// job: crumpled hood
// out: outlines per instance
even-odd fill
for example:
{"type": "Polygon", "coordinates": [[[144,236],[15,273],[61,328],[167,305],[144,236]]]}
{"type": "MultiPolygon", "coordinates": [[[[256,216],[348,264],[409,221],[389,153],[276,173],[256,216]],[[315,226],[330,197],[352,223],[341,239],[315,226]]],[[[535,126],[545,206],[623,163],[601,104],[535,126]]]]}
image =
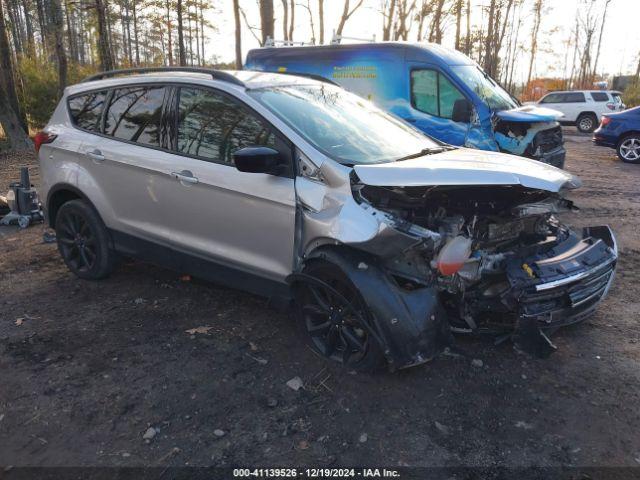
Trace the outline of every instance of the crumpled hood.
{"type": "Polygon", "coordinates": [[[525,105],[514,109],[498,111],[494,114],[502,120],[516,122],[547,122],[559,120],[564,114],[555,110],[535,105],[525,105]]]}
{"type": "Polygon", "coordinates": [[[426,155],[418,158],[401,161],[367,165],[355,165],[354,170],[364,184],[375,186],[428,186],[447,185],[451,186],[510,185],[519,185],[529,188],[557,192],[562,188],[577,188],[582,184],[579,178],[565,171],[538,161],[503,153],[460,148],[440,153],[426,155]]]}

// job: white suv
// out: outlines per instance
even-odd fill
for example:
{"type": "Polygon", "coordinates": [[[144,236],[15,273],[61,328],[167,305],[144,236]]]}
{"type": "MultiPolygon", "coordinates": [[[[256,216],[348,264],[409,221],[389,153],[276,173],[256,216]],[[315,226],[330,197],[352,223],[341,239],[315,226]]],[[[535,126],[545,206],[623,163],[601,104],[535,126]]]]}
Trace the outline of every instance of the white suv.
{"type": "Polygon", "coordinates": [[[603,114],[624,110],[625,106],[622,102],[621,93],[617,91],[607,91],[603,90],[593,91],[583,90],[585,91],[556,91],[549,93],[540,99],[537,103],[544,106],[563,113],[564,117],[559,120],[561,124],[575,125],[579,131],[586,133],[590,133],[594,131],[598,125],[603,114]]]}
{"type": "Polygon", "coordinates": [[[136,257],[223,284],[292,302],[308,343],[322,355],[357,369],[372,369],[386,363],[397,369],[433,359],[450,341],[450,330],[512,335],[522,349],[546,355],[555,348],[543,332],[586,318],[605,295],[612,280],[618,252],[609,227],[593,227],[575,233],[556,219],[555,213],[573,207],[563,194],[581,183],[572,174],[537,161],[500,153],[452,147],[429,138],[411,126],[335,85],[291,75],[176,68],[124,76],[132,71],[107,72],[67,89],[47,128],[37,136],[46,214],[56,232],[59,251],[69,269],[83,279],[96,280],[108,276],[119,256],[136,257]]]}

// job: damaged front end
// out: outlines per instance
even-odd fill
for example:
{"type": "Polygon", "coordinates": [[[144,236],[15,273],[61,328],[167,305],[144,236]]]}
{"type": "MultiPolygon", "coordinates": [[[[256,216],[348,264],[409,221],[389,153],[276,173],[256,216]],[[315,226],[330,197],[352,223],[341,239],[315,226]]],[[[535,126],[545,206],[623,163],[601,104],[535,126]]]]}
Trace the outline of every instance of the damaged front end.
{"type": "MultiPolygon", "coordinates": [[[[566,173],[566,180],[558,176],[557,189],[532,186],[533,180],[523,184],[500,182],[495,171],[489,185],[402,185],[397,181],[366,182],[358,173],[371,180],[373,167],[351,170],[348,183],[333,167],[323,170],[320,182],[300,177],[297,186],[300,204],[301,237],[300,270],[308,259],[320,257],[339,265],[359,291],[371,312],[374,325],[391,366],[400,368],[421,363],[437,355],[451,342],[447,331],[492,334],[497,340],[512,339],[520,349],[539,356],[546,356],[555,349],[548,337],[555,329],[585,319],[606,295],[613,278],[617,257],[617,247],[611,230],[607,226],[586,228],[581,232],[574,232],[558,220],[558,214],[576,208],[564,196],[564,190],[578,186],[580,182],[566,173]]],[[[438,173],[433,170],[425,175],[438,179],[438,173]]],[[[391,176],[378,170],[381,179],[391,176]]]]}
{"type": "Polygon", "coordinates": [[[562,132],[560,124],[556,120],[546,121],[535,121],[507,115],[503,115],[499,114],[494,118],[493,125],[494,135],[500,151],[522,156],[543,162],[559,168],[563,168],[566,154],[562,132]]]}

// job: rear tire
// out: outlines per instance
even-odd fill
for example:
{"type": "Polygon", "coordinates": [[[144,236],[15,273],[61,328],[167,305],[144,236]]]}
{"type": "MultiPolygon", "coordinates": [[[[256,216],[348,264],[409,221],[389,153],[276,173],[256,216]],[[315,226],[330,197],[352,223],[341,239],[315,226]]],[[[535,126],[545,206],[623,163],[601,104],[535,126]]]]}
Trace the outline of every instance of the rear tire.
{"type": "Polygon", "coordinates": [[[640,163],[640,134],[635,133],[624,136],[618,143],[616,150],[618,156],[623,162],[628,163],[636,164],[640,163]]]}
{"type": "Polygon", "coordinates": [[[55,221],[56,238],[59,252],[70,271],[80,278],[90,280],[98,280],[106,277],[113,271],[114,255],[110,248],[109,236],[105,225],[96,210],[83,200],[72,200],[62,205],[58,210],[55,221]]]}
{"type": "Polygon", "coordinates": [[[374,336],[369,332],[373,327],[371,313],[356,288],[338,266],[325,261],[314,261],[304,268],[303,273],[317,279],[318,283],[302,281],[295,285],[295,314],[306,341],[314,351],[324,357],[359,371],[370,372],[381,369],[386,363],[382,348],[374,336]]]}
{"type": "Polygon", "coordinates": [[[578,130],[583,133],[592,133],[596,129],[597,125],[597,118],[594,114],[588,113],[584,113],[579,115],[576,121],[576,125],[578,130]]]}

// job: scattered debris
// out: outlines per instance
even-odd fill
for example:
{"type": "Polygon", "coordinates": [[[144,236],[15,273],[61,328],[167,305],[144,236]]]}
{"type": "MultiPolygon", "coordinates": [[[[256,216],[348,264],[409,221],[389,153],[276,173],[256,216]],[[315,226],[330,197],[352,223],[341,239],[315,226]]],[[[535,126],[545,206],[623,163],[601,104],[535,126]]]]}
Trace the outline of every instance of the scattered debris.
{"type": "Polygon", "coordinates": [[[482,368],[484,365],[483,361],[479,359],[473,359],[471,363],[473,364],[471,365],[478,368],[482,368]]]}
{"type": "Polygon", "coordinates": [[[16,318],[15,325],[17,326],[21,326],[23,324],[24,320],[24,318],[18,318],[17,320],[16,318]]]}
{"type": "Polygon", "coordinates": [[[254,360],[260,364],[262,365],[266,365],[268,362],[268,360],[263,358],[253,356],[248,353],[245,353],[248,357],[254,360]]]}
{"type": "MultiPolygon", "coordinates": [[[[278,400],[275,398],[268,398],[267,401],[267,406],[271,407],[272,408],[276,407],[278,404],[278,400]]],[[[1,421],[1,417],[0,419],[1,421]]]]}
{"type": "Polygon", "coordinates": [[[134,301],[135,304],[138,305],[143,304],[147,301],[143,298],[136,298],[134,301]]]}
{"type": "Polygon", "coordinates": [[[52,232],[45,231],[43,234],[43,243],[48,244],[56,243],[57,241],[56,233],[52,232]]]}
{"type": "Polygon", "coordinates": [[[295,391],[297,391],[301,388],[303,388],[304,384],[300,377],[296,376],[286,382],[286,385],[290,388],[295,391]]]}
{"type": "Polygon", "coordinates": [[[254,342],[250,341],[249,344],[251,351],[256,352],[258,349],[257,345],[254,342]]]}
{"type": "Polygon", "coordinates": [[[362,443],[363,443],[367,442],[368,438],[368,437],[367,433],[362,433],[359,437],[359,442],[362,443]]]}
{"type": "Polygon", "coordinates": [[[308,441],[306,440],[301,440],[298,444],[298,449],[301,450],[307,450],[309,447],[310,446],[308,441]]]}
{"type": "Polygon", "coordinates": [[[222,437],[226,435],[226,433],[224,430],[220,429],[215,429],[213,432],[213,434],[217,437],[222,437]]]}
{"type": "Polygon", "coordinates": [[[122,457],[127,458],[131,456],[131,454],[127,452],[123,452],[121,455],[122,457]]]}
{"type": "Polygon", "coordinates": [[[158,463],[161,463],[170,458],[180,453],[181,449],[177,447],[173,447],[170,451],[158,460],[158,463]]]}
{"type": "Polygon", "coordinates": [[[180,281],[185,282],[190,282],[192,278],[191,276],[187,274],[188,275],[181,275],[179,278],[180,281]]]}
{"type": "Polygon", "coordinates": [[[437,421],[434,421],[434,424],[437,430],[441,432],[444,435],[449,435],[449,428],[443,424],[437,421]]]}
{"type": "Polygon", "coordinates": [[[362,270],[366,270],[368,269],[368,265],[366,263],[362,262],[361,261],[358,265],[358,269],[362,270]]]}
{"type": "Polygon", "coordinates": [[[519,421],[515,423],[516,428],[521,428],[527,430],[533,429],[533,425],[525,422],[526,421],[519,421]]]}
{"type": "Polygon", "coordinates": [[[147,441],[151,440],[159,433],[157,429],[153,427],[149,427],[144,433],[142,438],[147,441]]]}
{"type": "Polygon", "coordinates": [[[192,335],[199,334],[208,334],[211,329],[212,331],[213,327],[209,326],[200,326],[195,328],[186,330],[185,333],[192,335]]]}

